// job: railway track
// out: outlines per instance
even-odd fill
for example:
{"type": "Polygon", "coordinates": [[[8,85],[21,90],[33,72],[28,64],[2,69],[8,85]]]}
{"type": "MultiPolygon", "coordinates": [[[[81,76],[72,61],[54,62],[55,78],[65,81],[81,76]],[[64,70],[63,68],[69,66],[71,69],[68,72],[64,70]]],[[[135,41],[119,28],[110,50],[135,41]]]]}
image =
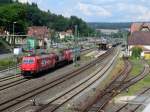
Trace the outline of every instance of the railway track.
{"type": "MultiPolygon", "coordinates": [[[[126,109],[126,112],[135,112],[144,104],[139,104],[133,105],[135,106],[131,108],[133,109],[128,108],[129,105],[130,107],[130,103],[126,103],[126,104],[122,106],[117,110],[114,112],[120,112],[124,110],[122,109],[126,109]]],[[[148,92],[149,95],[150,92],[150,88],[148,88],[142,92],[141,93],[137,95],[135,99],[142,96],[146,93],[148,92]]],[[[143,102],[144,102],[149,99],[146,98],[148,97],[144,98],[143,102]]],[[[149,97],[150,97],[150,96],[149,96],[149,97]]]]}
{"type": "MultiPolygon", "coordinates": [[[[0,74],[1,73],[7,72],[11,70],[16,69],[16,67],[12,66],[8,68],[3,70],[0,70],[0,74]]],[[[19,65],[16,66],[19,67],[19,65]]]]}
{"type": "Polygon", "coordinates": [[[91,108],[86,108],[88,109],[83,112],[100,112],[101,110],[107,103],[116,93],[115,93],[117,89],[121,86],[121,83],[119,83],[125,81],[125,80],[127,77],[129,72],[131,71],[132,67],[131,63],[127,60],[124,60],[125,64],[124,70],[119,73],[119,74],[108,86],[99,97],[98,99],[100,99],[94,103],[95,104],[90,107],[91,108]]]}
{"type": "MultiPolygon", "coordinates": [[[[6,79],[11,79],[11,78],[16,76],[17,75],[19,74],[14,74],[16,75],[12,75],[0,77],[0,83],[1,81],[2,80],[6,80],[4,79],[8,80],[6,79]]],[[[94,49],[92,48],[88,49],[85,49],[81,50],[81,55],[85,55],[85,54],[90,52],[94,49]]],[[[4,73],[14,69],[16,69],[16,67],[12,66],[11,67],[3,70],[0,70],[0,73],[4,73]]],[[[17,65],[17,69],[19,66],[21,65],[17,65]]]]}
{"type": "Polygon", "coordinates": [[[150,69],[149,65],[145,62],[143,71],[141,71],[141,73],[134,77],[130,79],[125,81],[123,85],[122,87],[121,85],[120,91],[122,91],[131,86],[135,84],[139,81],[143,79],[143,77],[144,79],[146,75],[147,76],[150,71],[150,69]]]}
{"type": "Polygon", "coordinates": [[[19,79],[18,77],[15,78],[18,80],[10,81],[7,83],[7,82],[3,84],[0,85],[0,91],[4,90],[17,85],[25,82],[29,80],[28,79],[24,79],[23,77],[19,79]]]}
{"type": "Polygon", "coordinates": [[[1,77],[0,79],[0,82],[3,82],[8,80],[13,79],[17,77],[17,75],[12,75],[10,76],[1,77]]]}
{"type": "MultiPolygon", "coordinates": [[[[10,66],[10,67],[6,69],[0,70],[0,73],[8,72],[8,71],[16,69],[16,64],[14,68],[14,66],[10,66]]],[[[88,52],[90,52],[94,49],[92,48],[88,48],[90,49],[85,49],[81,50],[81,55],[83,55],[88,52]]],[[[0,77],[0,79],[4,78],[6,77],[4,76],[5,77],[0,77]]],[[[18,63],[17,68],[20,66],[18,63]]],[[[8,77],[10,76],[5,76],[8,77]]]]}
{"type": "Polygon", "coordinates": [[[4,90],[17,85],[27,81],[27,79],[25,79],[19,74],[15,74],[17,75],[8,76],[1,78],[0,79],[0,91],[4,90]]]}
{"type": "MultiPolygon", "coordinates": [[[[147,64],[145,64],[143,71],[141,73],[134,77],[125,82],[125,84],[120,88],[120,92],[131,86],[135,84],[139,81],[143,79],[149,72],[150,70],[149,69],[149,65],[147,64]]],[[[126,108],[127,104],[128,106],[128,103],[126,104],[120,108],[116,111],[114,112],[119,112],[123,109],[126,108]]],[[[136,107],[136,108],[132,109],[131,108],[132,112],[136,112],[136,110],[142,105],[140,104],[137,106],[136,107]]],[[[147,89],[138,95],[140,96],[144,94],[145,93],[150,90],[150,88],[147,89]]],[[[147,100],[146,98],[145,100],[147,100]]]]}
{"type": "MultiPolygon", "coordinates": [[[[123,79],[125,80],[120,82],[119,80],[119,84],[115,84],[117,85],[116,89],[114,86],[113,89],[108,89],[108,91],[106,92],[104,92],[106,97],[104,97],[96,104],[99,104],[94,107],[95,111],[93,111],[91,107],[91,110],[91,111],[88,112],[101,112],[106,104],[114,97],[120,93],[120,92],[125,90],[129,87],[133,85],[137,82],[143,79],[149,72],[149,67],[146,63],[142,72],[141,70],[141,73],[136,76],[131,78],[127,80],[127,78],[126,80],[127,76],[123,79]]],[[[113,82],[110,86],[110,87],[114,85],[115,83],[113,85],[113,82]]],[[[118,112],[120,111],[116,111],[114,112],[118,112]]],[[[129,74],[129,71],[128,72],[129,74]]]]}
{"type": "MultiPolygon", "coordinates": [[[[0,91],[4,90],[17,85],[25,82],[29,80],[27,79],[25,79],[21,76],[19,75],[21,74],[18,74],[9,76],[1,77],[0,80],[0,91]],[[19,78],[20,76],[22,78],[19,78]],[[13,80],[15,81],[12,81],[13,80]]],[[[83,54],[82,54],[83,56],[85,52],[89,52],[93,49],[86,49],[82,50],[83,54]]],[[[5,71],[0,71],[1,72],[5,72],[8,70],[3,70],[5,71]]],[[[13,69],[16,67],[11,68],[13,69]]]]}
{"type": "Polygon", "coordinates": [[[45,104],[34,106],[33,107],[28,105],[29,106],[26,106],[16,111],[14,112],[19,112],[23,111],[21,109],[30,108],[34,109],[30,111],[34,112],[32,111],[41,112],[53,112],[60,108],[60,107],[66,103],[74,97],[81,93],[82,91],[86,90],[86,89],[97,81],[104,75],[114,62],[114,61],[118,55],[118,52],[117,55],[114,56],[113,59],[108,60],[108,63],[104,65],[103,66],[103,67],[99,69],[92,74],[87,77],[78,83],[72,86],[66,90],[52,98],[45,104]]]}
{"type": "Polygon", "coordinates": [[[32,90],[28,91],[23,94],[17,96],[13,98],[12,98],[0,103],[0,111],[3,111],[16,105],[24,101],[37,95],[48,89],[49,89],[59,84],[60,84],[65,81],[75,76],[89,68],[94,65],[98,62],[100,62],[108,56],[114,51],[114,48],[111,49],[106,53],[101,56],[97,59],[96,59],[92,62],[91,62],[84,66],[76,70],[70,72],[66,74],[64,74],[61,76],[56,78],[56,79],[49,82],[37,88],[35,88],[32,90]]]}

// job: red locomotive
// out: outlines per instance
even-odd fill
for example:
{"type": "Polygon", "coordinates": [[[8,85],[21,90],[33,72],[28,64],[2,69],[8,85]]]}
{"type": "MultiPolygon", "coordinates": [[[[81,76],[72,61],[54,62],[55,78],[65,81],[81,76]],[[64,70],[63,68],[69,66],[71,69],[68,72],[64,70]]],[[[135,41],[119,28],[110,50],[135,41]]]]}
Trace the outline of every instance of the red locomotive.
{"type": "MultiPolygon", "coordinates": [[[[59,54],[53,53],[40,55],[30,56],[24,56],[22,59],[22,63],[20,67],[21,71],[21,73],[23,76],[28,77],[33,76],[42,71],[47,70],[54,67],[59,63],[64,62],[69,62],[73,60],[75,50],[71,49],[66,49],[68,50],[64,50],[59,54]]],[[[79,58],[80,56],[80,52],[77,56],[79,58]]]]}

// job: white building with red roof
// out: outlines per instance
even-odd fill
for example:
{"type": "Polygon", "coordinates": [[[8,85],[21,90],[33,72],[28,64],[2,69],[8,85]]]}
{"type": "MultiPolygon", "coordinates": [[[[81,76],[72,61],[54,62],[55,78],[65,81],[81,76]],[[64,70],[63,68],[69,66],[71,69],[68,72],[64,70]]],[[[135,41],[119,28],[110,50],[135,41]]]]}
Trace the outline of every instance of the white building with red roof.
{"type": "Polygon", "coordinates": [[[61,32],[59,34],[60,39],[64,39],[66,37],[72,37],[73,35],[73,31],[72,30],[69,30],[61,32]]]}
{"type": "Polygon", "coordinates": [[[133,23],[131,26],[130,30],[130,34],[128,38],[128,51],[130,56],[132,53],[132,48],[135,47],[141,47],[143,51],[141,54],[141,56],[145,57],[146,59],[149,58],[150,58],[150,23],[133,23]]]}

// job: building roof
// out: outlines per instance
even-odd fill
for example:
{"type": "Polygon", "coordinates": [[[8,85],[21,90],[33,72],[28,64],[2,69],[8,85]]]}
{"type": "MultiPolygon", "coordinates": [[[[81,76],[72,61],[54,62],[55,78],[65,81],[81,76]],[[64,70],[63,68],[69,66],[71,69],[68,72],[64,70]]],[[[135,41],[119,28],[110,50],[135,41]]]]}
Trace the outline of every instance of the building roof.
{"type": "Polygon", "coordinates": [[[150,45],[150,32],[146,32],[139,31],[135,32],[134,32],[129,36],[128,41],[128,45],[150,45]]]}
{"type": "Polygon", "coordinates": [[[150,29],[150,23],[132,23],[130,31],[132,33],[137,31],[141,31],[143,29],[141,28],[146,28],[150,29]]]}
{"type": "Polygon", "coordinates": [[[48,28],[45,26],[31,26],[33,27],[29,27],[28,30],[28,35],[34,37],[39,38],[37,39],[41,39],[48,38],[49,34],[50,33],[48,28]]]}

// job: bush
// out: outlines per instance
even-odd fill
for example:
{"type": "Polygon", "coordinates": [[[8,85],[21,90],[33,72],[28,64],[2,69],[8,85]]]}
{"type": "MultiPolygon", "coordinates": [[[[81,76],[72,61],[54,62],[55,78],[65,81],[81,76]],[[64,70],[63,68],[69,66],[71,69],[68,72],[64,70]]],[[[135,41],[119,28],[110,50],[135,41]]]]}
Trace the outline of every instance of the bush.
{"type": "Polygon", "coordinates": [[[142,48],[138,47],[133,47],[132,50],[132,58],[133,58],[137,59],[141,57],[142,48]]]}

